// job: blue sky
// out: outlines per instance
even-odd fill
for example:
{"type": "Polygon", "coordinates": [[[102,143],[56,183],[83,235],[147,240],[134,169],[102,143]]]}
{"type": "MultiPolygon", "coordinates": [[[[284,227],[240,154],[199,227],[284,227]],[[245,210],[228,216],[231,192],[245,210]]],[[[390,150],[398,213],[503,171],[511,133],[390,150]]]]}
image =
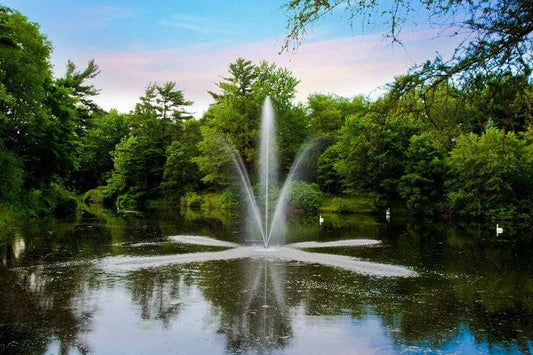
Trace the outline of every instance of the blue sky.
{"type": "Polygon", "coordinates": [[[284,17],[280,8],[282,1],[209,1],[205,0],[187,1],[172,1],[168,0],[154,1],[83,1],[61,0],[54,1],[32,0],[5,1],[7,6],[11,6],[26,15],[32,20],[41,24],[43,31],[47,33],[54,42],[73,49],[83,49],[87,48],[125,50],[150,49],[163,49],[173,46],[185,46],[201,43],[210,43],[217,42],[228,45],[250,41],[269,36],[276,32],[283,35],[284,17]]]}
{"type": "Polygon", "coordinates": [[[96,101],[106,109],[115,108],[125,112],[131,110],[149,82],[175,81],[189,99],[195,102],[192,110],[198,118],[211,102],[207,90],[216,90],[214,83],[225,75],[229,63],[241,57],[255,61],[266,60],[288,68],[301,80],[296,99],[303,102],[312,93],[333,93],[348,97],[362,94],[376,97],[384,85],[414,65],[434,57],[437,51],[445,56],[451,53],[458,40],[441,37],[435,38],[435,32],[422,26],[405,27],[402,36],[404,47],[388,45],[379,26],[368,27],[363,31],[360,25],[350,27],[347,14],[339,10],[311,27],[309,35],[297,51],[278,54],[286,32],[286,14],[282,8],[283,0],[263,1],[198,0],[194,1],[166,0],[155,1],[95,0],[85,1],[63,0],[54,1],[36,0],[7,0],[3,4],[20,11],[32,21],[40,24],[42,33],[48,36],[54,47],[52,61],[57,75],[62,75],[67,59],[71,59],[81,67],[93,57],[102,71],[93,83],[102,90],[96,101]]]}

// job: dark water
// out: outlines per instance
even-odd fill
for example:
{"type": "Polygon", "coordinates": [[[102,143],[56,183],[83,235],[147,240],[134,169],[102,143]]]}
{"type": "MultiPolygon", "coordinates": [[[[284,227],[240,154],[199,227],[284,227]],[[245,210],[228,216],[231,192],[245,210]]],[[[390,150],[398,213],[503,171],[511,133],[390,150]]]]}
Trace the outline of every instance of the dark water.
{"type": "Polygon", "coordinates": [[[166,238],[171,235],[203,235],[229,241],[240,241],[239,222],[234,217],[206,218],[199,215],[182,216],[170,213],[151,218],[85,214],[70,222],[31,221],[0,232],[0,353],[48,353],[149,354],[164,353],[189,354],[249,353],[331,354],[448,353],[530,353],[533,349],[533,234],[528,229],[504,225],[505,233],[497,238],[493,226],[471,226],[426,225],[393,220],[389,223],[373,217],[326,215],[324,224],[319,226],[317,217],[295,220],[291,225],[288,238],[291,242],[315,240],[322,241],[357,238],[373,238],[383,241],[379,246],[328,248],[313,251],[353,256],[367,260],[410,267],[421,275],[415,278],[376,278],[321,265],[257,259],[242,259],[167,266],[115,274],[104,268],[102,261],[115,256],[143,256],[215,251],[221,248],[172,244],[166,238]]]}

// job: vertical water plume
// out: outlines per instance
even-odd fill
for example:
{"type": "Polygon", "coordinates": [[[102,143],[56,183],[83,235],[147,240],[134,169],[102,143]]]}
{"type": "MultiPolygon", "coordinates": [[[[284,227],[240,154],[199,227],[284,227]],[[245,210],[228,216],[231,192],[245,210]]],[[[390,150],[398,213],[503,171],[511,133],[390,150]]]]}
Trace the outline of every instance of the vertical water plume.
{"type": "MultiPolygon", "coordinates": [[[[263,205],[264,220],[263,233],[266,237],[270,233],[271,224],[270,217],[270,200],[272,197],[272,191],[277,185],[278,173],[279,169],[277,155],[277,145],[275,135],[274,111],[272,103],[268,95],[265,99],[262,110],[261,121],[260,155],[259,162],[259,182],[260,190],[264,193],[262,198],[264,198],[263,205]]],[[[268,247],[268,239],[264,238],[265,247],[268,247]]]]}
{"type": "Polygon", "coordinates": [[[247,202],[249,214],[253,217],[254,229],[249,228],[248,233],[257,235],[257,231],[261,236],[264,247],[268,248],[273,237],[277,239],[278,245],[284,242],[287,200],[291,184],[299,167],[312,144],[306,144],[300,151],[291,168],[277,199],[273,201],[273,196],[279,185],[279,172],[278,149],[275,132],[274,111],[270,98],[266,97],[262,110],[261,121],[260,150],[258,169],[258,196],[254,195],[251,183],[242,159],[236,149],[224,141],[240,179],[247,202]]]}

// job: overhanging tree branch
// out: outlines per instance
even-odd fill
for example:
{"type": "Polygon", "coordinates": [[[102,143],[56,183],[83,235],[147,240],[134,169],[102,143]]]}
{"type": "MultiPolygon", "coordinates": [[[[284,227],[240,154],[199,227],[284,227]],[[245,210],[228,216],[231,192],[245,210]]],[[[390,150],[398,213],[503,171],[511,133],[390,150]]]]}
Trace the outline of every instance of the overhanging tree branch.
{"type": "Polygon", "coordinates": [[[299,46],[305,36],[308,26],[343,5],[350,16],[350,21],[357,21],[364,25],[376,22],[376,18],[384,18],[389,30],[384,35],[394,43],[402,45],[400,34],[401,28],[410,22],[415,23],[408,16],[413,12],[424,13],[427,26],[456,28],[451,36],[468,35],[457,47],[452,57],[446,60],[439,56],[434,59],[412,69],[409,74],[401,81],[404,85],[402,92],[410,90],[420,85],[430,89],[448,80],[460,81],[484,72],[491,73],[506,71],[530,76],[533,56],[533,0],[394,0],[338,0],[334,1],[322,0],[292,0],[284,6],[289,15],[287,35],[281,51],[285,51],[299,46]]]}

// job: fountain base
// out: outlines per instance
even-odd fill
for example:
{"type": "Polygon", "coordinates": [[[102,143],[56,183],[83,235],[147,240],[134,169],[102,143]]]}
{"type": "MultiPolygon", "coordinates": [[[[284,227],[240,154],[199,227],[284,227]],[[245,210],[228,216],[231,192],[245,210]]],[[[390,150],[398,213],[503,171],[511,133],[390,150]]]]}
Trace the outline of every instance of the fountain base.
{"type": "Polygon", "coordinates": [[[112,271],[120,273],[149,268],[160,267],[167,265],[195,263],[219,260],[230,260],[246,258],[263,258],[317,264],[343,269],[365,275],[379,277],[414,277],[418,275],[415,271],[405,267],[366,261],[351,257],[340,255],[307,252],[299,249],[318,247],[359,246],[376,244],[380,241],[366,240],[350,240],[310,244],[299,243],[273,247],[251,246],[244,246],[234,243],[226,242],[206,237],[190,236],[175,236],[168,238],[172,241],[179,243],[212,246],[228,247],[230,248],[216,252],[204,252],[174,255],[135,257],[110,257],[102,260],[102,266],[107,272],[112,271]]]}

